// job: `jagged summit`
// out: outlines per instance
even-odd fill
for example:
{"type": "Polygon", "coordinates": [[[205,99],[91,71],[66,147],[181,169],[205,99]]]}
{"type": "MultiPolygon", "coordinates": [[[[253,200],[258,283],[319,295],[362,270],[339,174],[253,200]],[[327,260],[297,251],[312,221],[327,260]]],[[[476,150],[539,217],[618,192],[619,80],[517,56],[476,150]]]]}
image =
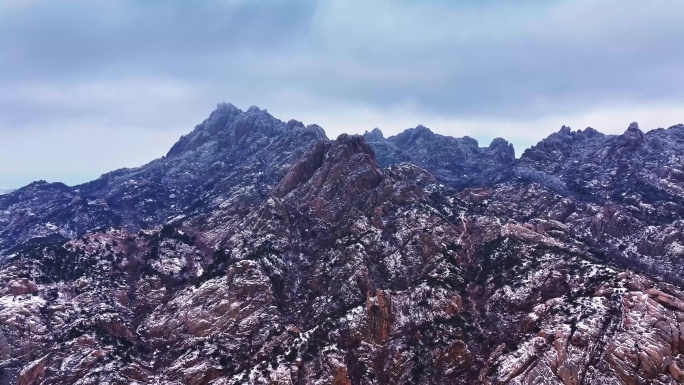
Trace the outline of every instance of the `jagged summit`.
{"type": "Polygon", "coordinates": [[[217,104],[215,111],[219,111],[225,113],[233,113],[231,114],[238,113],[242,113],[243,111],[231,103],[222,102],[217,104]]]}
{"type": "MultiPolygon", "coordinates": [[[[283,122],[259,107],[253,106],[244,111],[229,103],[219,103],[209,117],[177,142],[164,157],[141,167],[112,171],[93,181],[74,187],[60,185],[38,186],[41,206],[36,206],[27,217],[19,208],[33,203],[21,201],[34,193],[23,195],[24,188],[0,197],[0,223],[6,227],[0,230],[0,252],[28,243],[33,239],[56,234],[66,237],[73,237],[95,227],[119,225],[132,230],[154,226],[172,218],[194,212],[198,207],[206,211],[238,196],[244,197],[232,207],[247,207],[249,200],[257,201],[268,195],[292,165],[318,141],[329,142],[322,127],[314,124],[305,125],[297,120],[283,122]],[[245,198],[240,188],[248,189],[250,199],[245,198]],[[48,218],[55,226],[43,227],[48,218]]],[[[575,161],[591,165],[597,160],[611,160],[616,170],[637,170],[640,160],[634,151],[640,147],[650,163],[671,167],[669,163],[658,160],[667,154],[677,160],[679,138],[684,131],[681,125],[644,134],[633,124],[617,143],[616,137],[602,134],[591,128],[575,131],[566,126],[523,153],[520,160],[516,160],[513,145],[500,138],[493,140],[488,147],[479,147],[476,140],[468,137],[455,138],[434,133],[427,127],[419,125],[386,139],[378,128],[364,134],[365,143],[372,149],[379,166],[386,167],[403,163],[412,163],[431,172],[442,182],[455,188],[482,187],[514,178],[518,175],[534,175],[534,180],[553,180],[552,185],[563,186],[559,191],[583,191],[587,188],[572,187],[578,181],[570,181],[570,190],[565,189],[566,183],[551,174],[577,168],[575,161]],[[646,146],[625,146],[626,137],[638,144],[640,139],[646,146]],[[614,153],[610,148],[626,147],[614,153]]],[[[676,169],[667,175],[678,175],[676,169]]],[[[603,200],[607,189],[601,189],[603,200]]],[[[591,169],[594,176],[600,169],[591,169]]]]}
{"type": "Polygon", "coordinates": [[[570,150],[568,144],[575,143],[581,143],[594,142],[598,143],[607,136],[590,127],[583,130],[572,131],[571,127],[563,125],[558,132],[553,133],[540,141],[535,145],[525,150],[521,157],[530,158],[539,157],[554,151],[566,152],[570,150]]]}
{"type": "Polygon", "coordinates": [[[181,137],[177,143],[168,151],[167,156],[174,156],[206,146],[217,146],[222,148],[247,147],[257,143],[284,135],[297,134],[319,138],[326,138],[324,130],[316,125],[305,126],[299,121],[291,120],[286,123],[272,116],[266,109],[262,109],[256,106],[251,106],[244,112],[230,103],[220,103],[205,121],[199,125],[190,133],[181,137]]]}
{"type": "Polygon", "coordinates": [[[412,145],[419,141],[430,141],[435,139],[437,134],[433,132],[428,128],[422,125],[419,125],[414,128],[409,128],[398,134],[392,137],[394,141],[403,145],[408,146],[412,145]]]}
{"type": "Polygon", "coordinates": [[[0,246],[0,252],[31,244],[34,240],[56,236],[70,238],[84,233],[90,229],[109,226],[122,227],[132,231],[152,227],[174,218],[206,212],[218,213],[217,207],[224,203],[232,210],[244,209],[266,197],[289,169],[317,140],[328,140],[322,128],[316,125],[305,126],[297,121],[284,122],[256,107],[243,111],[229,103],[220,103],[207,119],[181,138],[164,157],[137,168],[117,170],[106,174],[95,180],[75,187],[48,185],[31,188],[31,194],[23,194],[24,189],[0,197],[0,246]],[[33,214],[24,215],[29,208],[33,214]],[[14,207],[9,212],[3,207],[14,207]]]}
{"type": "Polygon", "coordinates": [[[377,162],[373,149],[367,144],[363,136],[342,134],[333,142],[320,141],[292,167],[282,181],[274,190],[276,195],[292,201],[296,201],[301,211],[314,213],[315,217],[331,222],[337,220],[347,208],[345,204],[358,199],[380,183],[383,178],[383,173],[377,162]]]}
{"type": "Polygon", "coordinates": [[[368,144],[363,136],[357,135],[352,135],[343,133],[339,135],[337,139],[333,142],[332,147],[334,149],[340,147],[346,148],[346,151],[342,151],[342,156],[350,156],[356,154],[363,154],[369,156],[376,163],[376,156],[372,148],[368,144]]]}
{"type": "Polygon", "coordinates": [[[622,136],[626,141],[627,143],[632,144],[636,144],[644,141],[644,133],[641,131],[637,122],[632,122],[622,136]]]}
{"type": "Polygon", "coordinates": [[[286,127],[288,130],[292,130],[298,128],[305,128],[306,126],[300,121],[293,119],[292,119],[287,122],[286,127]]]}
{"type": "Polygon", "coordinates": [[[268,114],[268,112],[266,109],[262,109],[255,105],[253,105],[249,107],[246,112],[249,113],[261,113],[268,114]]]}
{"type": "Polygon", "coordinates": [[[584,133],[591,136],[592,135],[601,135],[601,133],[597,130],[591,127],[587,127],[586,129],[585,127],[584,133]]]}
{"type": "Polygon", "coordinates": [[[676,384],[684,382],[684,166],[684,125],[642,133],[632,126],[627,136],[644,140],[628,146],[624,135],[603,135],[592,129],[573,131],[566,126],[516,159],[512,145],[500,137],[481,148],[474,139],[445,137],[420,126],[385,139],[380,130],[329,140],[320,127],[291,120],[284,123],[257,107],[243,111],[222,103],[208,118],[180,141],[170,155],[134,169],[122,169],[75,188],[40,181],[0,199],[0,384],[53,384],[336,385],[521,384],[676,384]]]}
{"type": "Polygon", "coordinates": [[[367,142],[368,141],[379,141],[385,139],[383,133],[380,129],[376,127],[371,132],[365,131],[363,135],[367,142]]]}
{"type": "Polygon", "coordinates": [[[43,180],[38,180],[40,181],[35,181],[23,187],[16,189],[10,190],[16,194],[20,196],[22,195],[27,196],[31,194],[38,193],[63,192],[69,193],[73,192],[73,188],[61,182],[50,182],[43,180]]]}
{"type": "MultiPolygon", "coordinates": [[[[596,135],[605,135],[591,127],[584,128],[584,130],[580,129],[574,132],[570,126],[563,125],[557,133],[566,136],[571,136],[569,137],[575,136],[582,137],[596,135]]],[[[550,134],[553,135],[555,134],[550,134]]]]}
{"type": "Polygon", "coordinates": [[[513,144],[502,138],[498,137],[493,139],[488,148],[493,153],[503,162],[509,162],[511,163],[515,161],[515,152],[513,144]]]}
{"type": "Polygon", "coordinates": [[[653,130],[646,134],[640,129],[637,122],[632,122],[622,135],[606,135],[591,127],[581,130],[573,131],[570,127],[563,125],[559,131],[548,136],[540,141],[534,146],[528,149],[522,155],[526,158],[538,156],[543,156],[542,153],[558,152],[563,153],[571,152],[574,149],[582,150],[574,145],[582,142],[581,146],[598,147],[603,146],[606,141],[612,141],[618,139],[631,145],[645,141],[647,134],[655,133],[660,130],[653,130]]]}
{"type": "Polygon", "coordinates": [[[495,138],[490,142],[489,148],[494,148],[502,146],[507,146],[512,145],[506,139],[499,137],[495,138]]]}
{"type": "Polygon", "coordinates": [[[468,137],[457,138],[437,134],[423,125],[419,125],[414,128],[410,128],[396,135],[384,138],[379,130],[363,134],[365,138],[375,151],[379,165],[387,166],[404,162],[413,163],[432,172],[445,183],[460,188],[468,186],[479,186],[485,184],[489,181],[503,178],[509,171],[510,166],[515,162],[515,152],[512,145],[503,139],[495,139],[490,146],[481,148],[475,139],[468,137]]]}

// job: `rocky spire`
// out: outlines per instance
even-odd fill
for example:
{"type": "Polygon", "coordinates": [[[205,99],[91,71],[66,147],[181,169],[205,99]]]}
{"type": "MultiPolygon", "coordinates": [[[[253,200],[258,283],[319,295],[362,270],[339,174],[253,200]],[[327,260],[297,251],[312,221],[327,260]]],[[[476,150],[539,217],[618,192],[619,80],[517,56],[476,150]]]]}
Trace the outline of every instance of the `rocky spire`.
{"type": "Polygon", "coordinates": [[[274,190],[276,196],[281,197],[286,200],[291,200],[293,204],[300,205],[302,210],[312,210],[317,217],[332,220],[340,214],[339,210],[344,202],[350,202],[358,198],[359,194],[365,194],[380,183],[383,174],[377,162],[374,151],[366,142],[362,136],[342,134],[333,142],[320,141],[292,167],[288,173],[274,190]]]}
{"type": "Polygon", "coordinates": [[[363,135],[364,139],[369,142],[385,140],[383,133],[380,129],[376,127],[371,131],[370,132],[366,131],[363,135]]]}
{"type": "Polygon", "coordinates": [[[640,129],[637,122],[632,122],[622,136],[626,141],[630,145],[634,145],[640,143],[644,141],[644,134],[640,129]]]}
{"type": "Polygon", "coordinates": [[[489,149],[496,157],[502,161],[511,163],[515,161],[515,151],[513,145],[506,140],[502,138],[496,138],[489,144],[489,149]]]}
{"type": "Polygon", "coordinates": [[[317,125],[304,126],[304,124],[294,119],[287,122],[282,121],[272,116],[266,109],[262,109],[256,106],[251,106],[244,112],[230,103],[219,103],[216,108],[205,121],[195,127],[193,131],[186,135],[182,136],[166,155],[172,156],[196,149],[208,142],[217,142],[222,147],[238,147],[243,148],[248,147],[253,143],[267,137],[274,137],[284,135],[299,134],[320,139],[327,139],[323,130],[317,125]]]}

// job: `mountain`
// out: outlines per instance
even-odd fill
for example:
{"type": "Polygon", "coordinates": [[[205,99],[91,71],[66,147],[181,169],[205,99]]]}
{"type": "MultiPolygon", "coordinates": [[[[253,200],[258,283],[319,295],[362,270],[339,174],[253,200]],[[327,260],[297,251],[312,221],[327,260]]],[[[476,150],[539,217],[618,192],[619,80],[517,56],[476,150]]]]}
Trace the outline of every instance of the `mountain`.
{"type": "Polygon", "coordinates": [[[38,182],[0,198],[4,248],[0,282],[0,383],[15,384],[504,384],[684,384],[684,286],[681,282],[682,257],[680,179],[684,147],[683,126],[643,133],[634,124],[621,136],[602,135],[594,130],[573,131],[565,127],[514,159],[513,147],[500,138],[484,149],[471,139],[442,137],[421,126],[387,139],[377,129],[363,136],[343,135],[329,141],[320,127],[280,121],[254,106],[245,112],[223,103],[209,118],[177,142],[165,157],[137,169],[116,171],[88,184],[73,187],[38,182]]]}
{"type": "Polygon", "coordinates": [[[166,156],[139,168],[118,170],[104,175],[92,182],[72,187],[59,183],[36,182],[7,195],[0,196],[0,253],[19,249],[25,245],[44,243],[59,239],[67,240],[96,228],[111,227],[122,228],[132,232],[162,224],[173,218],[205,212],[227,211],[235,215],[246,212],[255,203],[267,196],[272,186],[286,173],[288,168],[317,140],[326,139],[324,131],[316,125],[305,126],[297,121],[282,122],[255,106],[243,112],[231,104],[221,103],[205,121],[177,142],[166,156]]]}
{"type": "MultiPolygon", "coordinates": [[[[632,123],[623,135],[603,135],[590,128],[574,132],[566,127],[524,152],[520,159],[520,166],[557,177],[568,188],[564,203],[543,202],[538,200],[534,203],[536,210],[561,210],[560,218],[575,228],[575,232],[584,242],[601,251],[607,259],[616,260],[624,265],[664,277],[680,285],[684,284],[684,266],[681,262],[684,251],[683,221],[684,211],[684,124],[643,133],[636,123],[632,123]]],[[[529,211],[530,202],[526,202],[529,211]]]]}
{"type": "Polygon", "coordinates": [[[15,190],[13,189],[0,189],[0,195],[8,194],[9,193],[15,190]]]}
{"type": "Polygon", "coordinates": [[[428,128],[420,125],[415,128],[408,129],[397,135],[385,139],[381,131],[377,128],[364,134],[366,141],[373,147],[382,166],[388,166],[405,162],[416,164],[430,171],[443,182],[457,188],[462,188],[494,183],[506,178],[510,173],[511,166],[515,163],[515,152],[512,145],[502,138],[497,138],[487,147],[479,147],[477,141],[469,137],[457,138],[435,134],[428,128]]]}

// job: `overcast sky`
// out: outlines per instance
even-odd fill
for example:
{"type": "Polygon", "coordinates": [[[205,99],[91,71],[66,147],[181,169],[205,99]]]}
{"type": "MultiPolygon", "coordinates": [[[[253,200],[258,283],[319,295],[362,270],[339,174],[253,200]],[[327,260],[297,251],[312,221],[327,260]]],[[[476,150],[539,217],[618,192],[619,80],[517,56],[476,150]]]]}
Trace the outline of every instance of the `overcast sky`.
{"type": "Polygon", "coordinates": [[[517,154],[566,123],[576,130],[591,126],[605,133],[622,133],[633,120],[646,130],[684,122],[684,1],[602,0],[544,1],[538,0],[406,1],[370,0],[292,1],[140,1],[0,0],[0,189],[18,187],[38,179],[74,184],[87,181],[115,168],[136,166],[163,155],[178,138],[203,120],[223,100],[244,109],[256,104],[283,120],[294,119],[321,125],[332,139],[342,132],[360,133],[378,126],[388,135],[422,124],[441,134],[476,137],[482,147],[499,135],[514,143],[517,154]]]}

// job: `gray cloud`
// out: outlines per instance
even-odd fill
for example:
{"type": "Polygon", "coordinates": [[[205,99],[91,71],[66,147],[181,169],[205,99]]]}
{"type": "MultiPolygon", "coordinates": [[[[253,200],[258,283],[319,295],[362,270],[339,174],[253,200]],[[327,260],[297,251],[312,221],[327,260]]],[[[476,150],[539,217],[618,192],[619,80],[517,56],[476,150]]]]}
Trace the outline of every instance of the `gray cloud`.
{"type": "MultiPolygon", "coordinates": [[[[678,0],[645,2],[633,0],[484,1],[466,5],[443,1],[277,1],[212,0],[204,3],[128,1],[0,1],[0,137],[29,141],[20,134],[50,132],[53,142],[40,153],[19,152],[7,139],[0,143],[0,186],[41,177],[57,179],[67,175],[44,165],[62,151],[89,146],[88,132],[95,136],[124,131],[128,137],[108,151],[124,151],[123,145],[154,135],[171,140],[203,119],[217,101],[231,101],[244,108],[256,103],[282,118],[315,119],[334,135],[341,131],[356,132],[386,123],[390,132],[428,121],[443,125],[434,130],[456,135],[466,134],[485,139],[500,135],[513,140],[518,148],[558,127],[537,127],[564,119],[585,123],[585,117],[616,116],[616,111],[633,112],[636,105],[648,120],[668,107],[684,103],[684,51],[682,46],[684,3],[678,0]]],[[[66,178],[71,182],[162,154],[138,148],[142,156],[96,162],[102,169],[73,172],[83,177],[66,178]]],[[[63,165],[75,170],[88,159],[72,158],[63,165]]],[[[622,127],[639,117],[627,116],[614,127],[622,127]]]]}

